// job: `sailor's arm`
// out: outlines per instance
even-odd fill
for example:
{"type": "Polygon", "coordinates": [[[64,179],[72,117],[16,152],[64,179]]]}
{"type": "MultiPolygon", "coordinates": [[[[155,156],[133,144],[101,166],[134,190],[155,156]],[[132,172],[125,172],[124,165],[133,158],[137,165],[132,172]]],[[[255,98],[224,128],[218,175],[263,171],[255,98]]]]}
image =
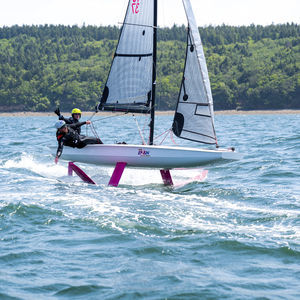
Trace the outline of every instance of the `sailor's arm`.
{"type": "Polygon", "coordinates": [[[66,122],[66,124],[72,124],[72,120],[71,122],[70,118],[66,118],[62,115],[60,115],[59,118],[59,120],[62,120],[66,122]]]}
{"type": "Polygon", "coordinates": [[[62,153],[63,149],[63,139],[59,139],[61,140],[58,140],[58,146],[56,155],[55,160],[56,165],[58,161],[58,160],[62,153]]]}
{"type": "Polygon", "coordinates": [[[62,120],[66,122],[66,124],[71,124],[73,123],[71,119],[72,118],[66,118],[62,115],[61,114],[59,107],[57,107],[57,109],[53,112],[58,116],[59,120],[62,120]]]}
{"type": "Polygon", "coordinates": [[[74,123],[70,125],[68,125],[70,128],[75,129],[84,125],[87,124],[87,125],[91,123],[91,121],[87,120],[88,121],[74,123]]]}

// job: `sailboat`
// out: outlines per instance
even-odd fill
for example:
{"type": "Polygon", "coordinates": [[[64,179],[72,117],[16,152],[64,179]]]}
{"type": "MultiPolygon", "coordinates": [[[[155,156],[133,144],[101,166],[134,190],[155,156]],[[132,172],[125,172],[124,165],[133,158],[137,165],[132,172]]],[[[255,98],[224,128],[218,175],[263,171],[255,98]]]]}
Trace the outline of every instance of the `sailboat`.
{"type": "Polygon", "coordinates": [[[224,149],[219,148],[216,136],[214,118],[213,101],[208,73],[202,43],[191,5],[190,0],[182,0],[188,23],[185,65],[172,126],[173,133],[179,138],[199,143],[215,145],[215,149],[203,149],[188,147],[154,145],[154,138],[156,74],[157,40],[157,0],[129,0],[124,21],[122,25],[118,42],[109,73],[100,102],[97,107],[98,111],[103,111],[146,114],[150,115],[149,132],[149,144],[112,144],[88,145],[81,149],[65,147],[61,158],[73,162],[79,162],[100,165],[109,165],[115,167],[109,185],[117,186],[125,167],[156,168],[160,169],[165,184],[172,183],[170,170],[174,168],[188,168],[200,166],[209,162],[225,159],[238,159],[242,156],[232,148],[224,149]]]}

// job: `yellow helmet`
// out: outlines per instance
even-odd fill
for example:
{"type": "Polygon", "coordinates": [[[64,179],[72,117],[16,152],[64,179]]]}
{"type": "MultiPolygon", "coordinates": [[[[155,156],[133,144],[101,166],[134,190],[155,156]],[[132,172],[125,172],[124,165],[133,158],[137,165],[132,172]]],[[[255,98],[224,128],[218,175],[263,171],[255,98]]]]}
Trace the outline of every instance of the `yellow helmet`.
{"type": "Polygon", "coordinates": [[[77,108],[74,108],[71,113],[74,114],[81,114],[81,110],[77,108]]]}

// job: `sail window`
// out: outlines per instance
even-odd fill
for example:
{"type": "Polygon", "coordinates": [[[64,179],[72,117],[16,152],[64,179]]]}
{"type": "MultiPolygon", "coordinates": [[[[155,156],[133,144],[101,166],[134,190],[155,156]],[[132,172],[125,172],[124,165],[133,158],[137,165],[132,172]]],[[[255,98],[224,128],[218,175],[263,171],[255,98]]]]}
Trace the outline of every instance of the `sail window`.
{"type": "Polygon", "coordinates": [[[205,105],[197,105],[196,108],[195,115],[202,116],[211,117],[209,108],[207,104],[205,105]]]}

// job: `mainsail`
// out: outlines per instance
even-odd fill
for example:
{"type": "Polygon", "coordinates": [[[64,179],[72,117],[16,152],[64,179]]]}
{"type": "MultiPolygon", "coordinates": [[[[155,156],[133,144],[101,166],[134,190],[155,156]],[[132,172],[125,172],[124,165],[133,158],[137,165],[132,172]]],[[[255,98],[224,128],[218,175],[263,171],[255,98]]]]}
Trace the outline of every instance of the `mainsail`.
{"type": "Polygon", "coordinates": [[[210,144],[217,144],[216,136],[214,126],[213,100],[210,85],[207,68],[200,36],[191,5],[189,0],[183,0],[185,10],[188,22],[187,44],[185,66],[178,100],[172,128],[173,132],[179,137],[185,139],[210,144]]]}
{"type": "Polygon", "coordinates": [[[153,80],[156,78],[153,75],[153,66],[154,54],[156,47],[154,39],[155,21],[155,11],[154,0],[130,0],[128,4],[124,21],[120,34],[118,43],[109,74],[99,106],[100,110],[120,111],[133,112],[150,113],[151,104],[153,95],[153,80]]]}

